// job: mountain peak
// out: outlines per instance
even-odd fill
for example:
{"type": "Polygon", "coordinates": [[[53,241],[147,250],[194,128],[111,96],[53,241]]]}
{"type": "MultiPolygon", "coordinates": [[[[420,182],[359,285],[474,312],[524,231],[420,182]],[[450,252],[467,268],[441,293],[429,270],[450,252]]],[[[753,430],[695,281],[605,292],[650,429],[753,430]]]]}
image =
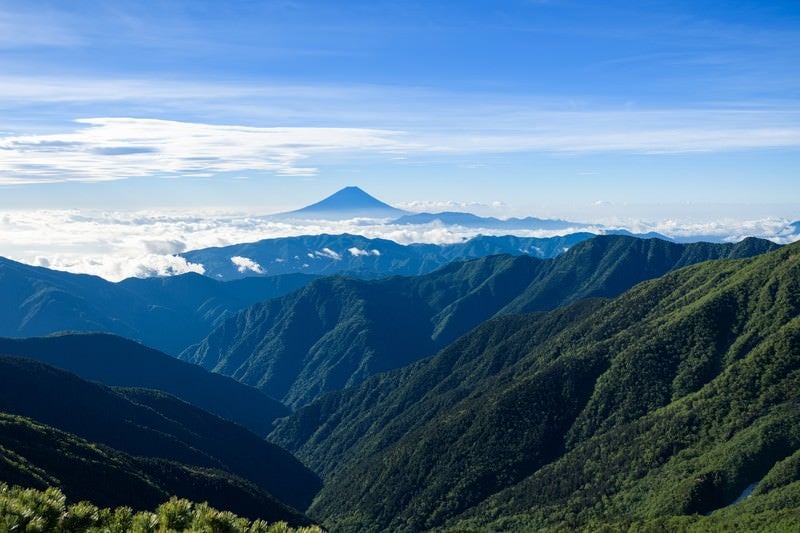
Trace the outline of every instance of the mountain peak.
{"type": "Polygon", "coordinates": [[[370,218],[387,218],[405,214],[407,213],[379,200],[366,192],[358,186],[347,186],[318,202],[309,205],[300,209],[279,215],[283,217],[322,219],[340,219],[361,217],[370,218]]]}
{"type": "Polygon", "coordinates": [[[366,192],[358,186],[347,186],[327,197],[319,202],[309,205],[303,209],[309,209],[315,207],[337,208],[368,207],[392,208],[391,206],[379,200],[366,192]]]}
{"type": "Polygon", "coordinates": [[[335,195],[345,193],[357,193],[372,197],[358,186],[346,186],[333,194],[335,195]]]}

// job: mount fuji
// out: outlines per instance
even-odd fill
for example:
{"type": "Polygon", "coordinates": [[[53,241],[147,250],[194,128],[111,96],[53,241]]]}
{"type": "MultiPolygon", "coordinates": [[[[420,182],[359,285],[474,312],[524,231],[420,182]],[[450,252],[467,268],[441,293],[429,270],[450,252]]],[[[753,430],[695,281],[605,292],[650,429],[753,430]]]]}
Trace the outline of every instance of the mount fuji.
{"type": "Polygon", "coordinates": [[[291,220],[342,220],[356,218],[370,218],[379,219],[396,218],[409,214],[408,212],[394,207],[377,199],[356,186],[348,186],[327,197],[320,201],[297,210],[273,215],[276,218],[291,220]]]}

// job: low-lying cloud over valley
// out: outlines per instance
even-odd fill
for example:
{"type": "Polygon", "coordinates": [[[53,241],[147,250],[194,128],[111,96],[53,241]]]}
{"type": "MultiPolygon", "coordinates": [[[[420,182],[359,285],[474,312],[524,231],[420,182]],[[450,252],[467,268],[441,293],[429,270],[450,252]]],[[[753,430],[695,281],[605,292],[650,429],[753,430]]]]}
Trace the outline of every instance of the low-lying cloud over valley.
{"type": "MultiPolygon", "coordinates": [[[[348,233],[393,240],[400,243],[448,243],[459,242],[479,234],[504,234],[508,231],[442,225],[437,222],[419,225],[403,225],[383,224],[368,220],[328,221],[302,225],[273,220],[269,216],[215,211],[186,212],[51,210],[13,210],[0,213],[0,255],[29,264],[73,272],[93,274],[110,280],[205,271],[202,265],[188,262],[175,254],[188,250],[246,242],[269,238],[325,233],[348,233]]],[[[632,220],[615,221],[609,227],[621,227],[637,233],[656,232],[677,238],[699,235],[718,240],[737,240],[750,235],[772,238],[778,242],[788,242],[800,238],[787,227],[791,220],[776,218],[741,221],[726,220],[686,223],[674,220],[647,222],[632,220]]],[[[320,253],[330,257],[381,253],[375,250],[308,250],[311,254],[320,253]]],[[[258,273],[262,266],[245,257],[231,258],[237,268],[258,273]]],[[[521,236],[549,236],[572,232],[571,231],[514,231],[521,236]]],[[[589,227],[590,231],[602,231],[601,226],[589,227]]]]}

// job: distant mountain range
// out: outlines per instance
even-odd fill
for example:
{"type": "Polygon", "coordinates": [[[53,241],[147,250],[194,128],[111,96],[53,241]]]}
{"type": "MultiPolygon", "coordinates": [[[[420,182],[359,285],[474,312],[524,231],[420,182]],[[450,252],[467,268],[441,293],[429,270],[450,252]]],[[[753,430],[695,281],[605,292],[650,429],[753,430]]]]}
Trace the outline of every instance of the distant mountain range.
{"type": "MultiPolygon", "coordinates": [[[[462,212],[410,213],[395,208],[371,196],[357,187],[347,187],[319,202],[295,211],[279,214],[274,217],[297,220],[337,220],[353,218],[380,218],[384,224],[406,226],[435,223],[490,232],[538,231],[573,231],[562,236],[550,237],[489,236],[483,235],[456,244],[400,244],[391,240],[346,234],[334,235],[324,234],[264,239],[256,242],[200,249],[184,252],[179,255],[191,263],[202,265],[205,276],[224,281],[251,277],[301,273],[319,275],[343,274],[363,278],[374,278],[392,275],[423,275],[451,262],[496,254],[529,255],[541,258],[553,258],[575,244],[597,234],[634,236],[642,238],[656,238],[684,243],[703,242],[725,242],[724,238],[717,235],[701,235],[672,238],[657,232],[635,233],[625,229],[611,228],[570,221],[531,217],[502,219],[462,212]],[[574,230],[591,228],[592,232],[574,230]]],[[[787,226],[783,236],[800,235],[800,222],[787,226]]]]}
{"type": "Polygon", "coordinates": [[[403,225],[426,224],[438,222],[444,225],[451,225],[472,228],[503,230],[559,230],[584,228],[590,226],[586,224],[561,220],[543,219],[532,217],[500,219],[493,217],[483,217],[469,213],[461,212],[441,212],[437,213],[416,213],[403,216],[390,223],[403,225]]]}
{"type": "Polygon", "coordinates": [[[463,212],[413,213],[394,207],[372,196],[357,186],[348,186],[317,202],[296,210],[272,215],[271,218],[282,220],[306,221],[323,220],[340,220],[360,218],[373,219],[382,219],[391,224],[405,225],[426,224],[437,222],[447,225],[455,225],[472,228],[512,230],[557,230],[587,227],[586,224],[557,220],[540,219],[535,217],[500,219],[492,217],[485,217],[463,212]]]}
{"type": "Polygon", "coordinates": [[[203,266],[206,276],[223,281],[259,276],[279,275],[300,272],[313,275],[343,274],[363,278],[374,278],[392,275],[419,275],[431,272],[451,262],[497,254],[528,255],[541,258],[554,257],[580,242],[594,236],[590,233],[576,233],[560,237],[539,238],[506,236],[501,237],[481,236],[456,244],[416,244],[402,245],[390,240],[368,238],[351,234],[332,235],[326,234],[268,239],[252,243],[190,251],[181,254],[186,260],[203,266]]]}
{"type": "MultiPolygon", "coordinates": [[[[309,511],[335,531],[653,531],[792,530],[800,488],[800,242],[750,259],[708,261],[638,285],[613,301],[585,300],[545,313],[504,316],[489,320],[430,359],[370,378],[360,385],[321,398],[280,423],[271,440],[288,448],[324,476],[325,485],[309,511]]],[[[598,238],[573,249],[554,264],[593,246],[600,256],[610,238],[598,238]]],[[[681,245],[640,241],[648,257],[681,245]]],[[[632,262],[621,271],[635,273],[632,262]]],[[[602,280],[605,269],[593,271],[602,280]]]]}
{"type": "Polygon", "coordinates": [[[177,354],[187,346],[200,340],[218,323],[232,313],[259,301],[285,294],[308,283],[314,276],[299,274],[274,277],[245,279],[231,283],[222,283],[198,274],[143,279],[131,278],[115,284],[94,276],[74,274],[36,267],[0,258],[0,293],[4,297],[0,309],[0,336],[12,337],[41,336],[60,331],[110,332],[137,340],[170,354],[177,354]]]}
{"type": "Polygon", "coordinates": [[[284,295],[304,286],[324,273],[339,273],[369,278],[400,274],[408,275],[429,272],[453,261],[499,253],[530,254],[540,257],[551,257],[592,236],[588,233],[553,238],[479,237],[463,243],[451,245],[400,245],[392,241],[348,235],[324,235],[309,237],[293,237],[188,253],[209,265],[209,274],[216,272],[218,278],[242,278],[224,282],[197,274],[139,279],[131,278],[115,283],[93,276],[57,271],[0,258],[0,293],[5,297],[0,309],[0,336],[13,337],[43,336],[62,331],[112,333],[136,340],[171,355],[176,355],[192,344],[201,341],[216,326],[233,313],[255,303],[284,295]],[[231,254],[248,254],[289,274],[246,276],[229,260],[231,254]],[[305,253],[305,261],[314,266],[309,273],[291,273],[298,268],[289,258],[305,253]]]}
{"type": "Polygon", "coordinates": [[[200,343],[185,350],[179,357],[210,370],[231,376],[297,408],[330,391],[352,386],[372,375],[409,364],[430,355],[489,318],[499,314],[548,310],[582,298],[615,296],[638,282],[665,274],[671,270],[710,259],[750,257],[778,247],[769,241],[749,239],[737,244],[677,244],[655,239],[646,240],[622,236],[599,236],[581,242],[554,259],[544,260],[526,256],[491,256],[472,261],[453,263],[428,275],[416,277],[395,277],[373,281],[336,277],[322,278],[291,294],[252,306],[224,321],[200,343]]]}
{"type": "MultiPolygon", "coordinates": [[[[272,215],[275,220],[290,220],[295,222],[329,220],[333,221],[358,218],[373,219],[378,223],[403,226],[424,225],[437,223],[443,226],[449,226],[496,232],[533,231],[573,231],[590,228],[596,233],[605,234],[635,234],[627,229],[615,227],[607,227],[602,224],[552,219],[544,219],[531,216],[520,218],[499,218],[458,211],[426,212],[419,213],[405,211],[394,207],[370,195],[358,187],[350,186],[342,189],[321,201],[294,211],[272,215]]],[[[726,242],[735,235],[701,234],[670,237],[652,232],[647,232],[637,236],[661,238],[678,242],[726,242]]],[[[774,237],[800,236],[800,221],[788,225],[774,237]]]]}
{"type": "MultiPolygon", "coordinates": [[[[500,254],[527,255],[538,258],[553,258],[580,242],[595,237],[595,233],[579,232],[554,237],[480,236],[455,244],[416,244],[402,245],[387,239],[372,239],[357,235],[343,234],[335,235],[325,234],[267,239],[256,242],[195,250],[179,254],[188,261],[203,266],[205,275],[221,281],[295,273],[302,273],[320,276],[338,274],[367,279],[396,275],[422,275],[433,271],[451,262],[500,254]]],[[[637,234],[624,230],[605,230],[604,235],[621,235],[647,239],[654,238],[675,242],[677,241],[656,232],[637,234]]],[[[676,239],[682,243],[695,243],[695,239],[676,239]]]]}

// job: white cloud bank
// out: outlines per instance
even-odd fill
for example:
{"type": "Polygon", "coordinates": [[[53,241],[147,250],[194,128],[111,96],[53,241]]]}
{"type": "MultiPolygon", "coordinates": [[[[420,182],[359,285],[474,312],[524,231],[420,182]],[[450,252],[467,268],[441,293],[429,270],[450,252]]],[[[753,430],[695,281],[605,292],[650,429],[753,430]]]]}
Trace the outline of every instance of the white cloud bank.
{"type": "Polygon", "coordinates": [[[181,257],[173,255],[146,254],[130,255],[121,252],[108,255],[86,254],[73,253],[69,254],[52,254],[45,256],[36,256],[30,261],[24,261],[25,257],[18,258],[23,262],[56,270],[96,275],[112,281],[118,281],[126,278],[135,277],[171,276],[193,272],[201,275],[206,271],[202,265],[189,262],[181,257]]]}
{"type": "MultiPolygon", "coordinates": [[[[451,243],[463,241],[479,233],[487,235],[508,233],[503,231],[447,226],[437,223],[411,226],[381,225],[362,220],[324,222],[312,225],[295,225],[245,213],[204,212],[94,211],[52,210],[0,211],[0,255],[25,263],[78,273],[94,274],[114,281],[133,276],[173,275],[188,272],[203,273],[203,265],[190,263],[175,254],[180,251],[254,241],[266,238],[327,233],[348,233],[393,240],[400,243],[451,243]]],[[[684,223],[674,220],[655,222],[619,221],[613,225],[641,233],[655,231],[673,237],[704,235],[727,240],[736,240],[749,235],[768,237],[782,243],[800,239],[786,228],[790,220],[775,218],[740,221],[730,220],[684,223]]],[[[570,232],[566,231],[514,231],[517,235],[543,237],[570,232]]],[[[235,263],[240,268],[269,270],[263,266],[239,257],[235,263]]],[[[342,257],[338,252],[323,249],[314,253],[331,258],[342,257]]],[[[377,250],[350,249],[350,255],[379,254],[377,250]]]]}

